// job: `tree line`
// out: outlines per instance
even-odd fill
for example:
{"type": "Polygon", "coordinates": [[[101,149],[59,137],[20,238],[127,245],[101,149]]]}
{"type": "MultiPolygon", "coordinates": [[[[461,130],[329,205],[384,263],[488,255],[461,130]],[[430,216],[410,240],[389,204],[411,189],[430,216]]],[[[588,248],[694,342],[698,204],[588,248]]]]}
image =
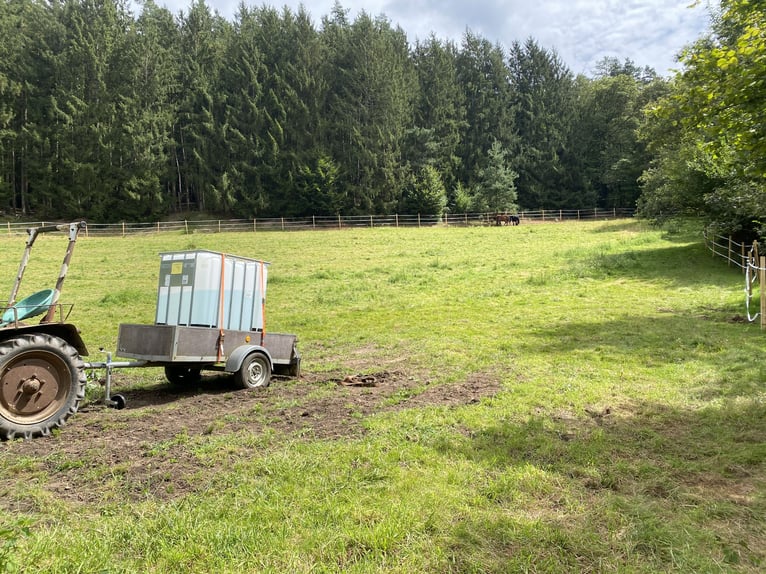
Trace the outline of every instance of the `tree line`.
{"type": "Polygon", "coordinates": [[[721,0],[718,10],[713,14],[710,31],[684,50],[679,59],[683,69],[672,79],[671,90],[647,108],[639,135],[647,143],[651,161],[641,177],[642,194],[637,205],[642,213],[659,221],[678,214],[701,215],[721,232],[748,241],[766,235],[766,4],[749,0],[721,0]]]}
{"type": "MultiPolygon", "coordinates": [[[[687,209],[659,200],[683,144],[672,110],[690,124],[687,107],[706,105],[701,101],[678,102],[682,81],[660,77],[650,68],[611,58],[601,61],[590,77],[572,74],[556,53],[531,39],[505,47],[467,31],[459,43],[433,36],[411,43],[402,29],[383,17],[361,13],[352,20],[339,2],[316,25],[305,9],[241,6],[231,22],[221,17],[201,0],[193,0],[187,10],[176,15],[148,0],[135,15],[124,0],[2,0],[0,7],[0,208],[47,218],[87,217],[97,221],[152,220],[179,213],[198,212],[233,217],[467,212],[628,207],[638,204],[651,216],[687,209]]],[[[695,61],[690,52],[683,61],[688,68],[695,61]]]]}

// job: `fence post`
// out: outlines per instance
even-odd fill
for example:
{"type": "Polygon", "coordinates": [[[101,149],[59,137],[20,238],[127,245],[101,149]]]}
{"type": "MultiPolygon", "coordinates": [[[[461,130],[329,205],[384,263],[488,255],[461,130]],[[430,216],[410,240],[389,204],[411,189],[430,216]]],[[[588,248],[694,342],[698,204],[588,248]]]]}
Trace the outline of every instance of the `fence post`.
{"type": "Polygon", "coordinates": [[[185,234],[189,235],[188,225],[188,221],[186,220],[184,220],[185,234]]]}
{"type": "Polygon", "coordinates": [[[338,221],[339,229],[343,228],[342,227],[341,219],[341,215],[339,213],[338,215],[338,221]]]}
{"type": "Polygon", "coordinates": [[[421,224],[421,217],[419,212],[418,214],[418,228],[420,228],[421,224]]]}
{"type": "Polygon", "coordinates": [[[257,227],[256,218],[253,218],[253,231],[255,232],[257,231],[257,227]]]}
{"type": "Polygon", "coordinates": [[[395,214],[396,226],[397,229],[399,227],[399,223],[398,214],[399,213],[395,214]]]}
{"type": "Polygon", "coordinates": [[[728,245],[727,262],[727,266],[730,267],[731,266],[732,248],[732,238],[730,234],[728,237],[728,245]]]}
{"type": "Polygon", "coordinates": [[[122,222],[122,236],[125,237],[125,222],[122,222]]]}
{"type": "Polygon", "coordinates": [[[761,330],[766,329],[766,256],[760,256],[758,260],[759,262],[758,272],[760,296],[760,304],[761,330]]]}
{"type": "Polygon", "coordinates": [[[743,271],[743,274],[746,274],[746,267],[747,263],[745,253],[745,246],[744,241],[740,246],[740,261],[741,267],[743,271]]]}
{"type": "Polygon", "coordinates": [[[283,232],[285,228],[284,227],[284,217],[279,218],[281,219],[281,229],[283,232]]]}
{"type": "Polygon", "coordinates": [[[315,219],[315,215],[312,215],[312,228],[315,229],[316,227],[315,219]]]}
{"type": "Polygon", "coordinates": [[[374,226],[373,220],[373,216],[374,215],[370,214],[370,224],[372,229],[374,226]]]}

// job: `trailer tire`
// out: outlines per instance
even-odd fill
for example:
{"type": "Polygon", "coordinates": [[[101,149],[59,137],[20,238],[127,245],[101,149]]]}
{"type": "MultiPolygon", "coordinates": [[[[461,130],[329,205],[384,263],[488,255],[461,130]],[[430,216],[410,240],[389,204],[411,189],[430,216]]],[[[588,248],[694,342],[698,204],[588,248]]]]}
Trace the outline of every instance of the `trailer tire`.
{"type": "Polygon", "coordinates": [[[170,383],[175,386],[180,386],[198,383],[201,379],[201,368],[182,365],[166,365],[164,368],[165,376],[170,383]]]}
{"type": "Polygon", "coordinates": [[[244,360],[240,368],[235,374],[235,379],[240,386],[246,389],[251,389],[263,387],[267,387],[270,383],[271,373],[271,363],[268,357],[264,354],[260,352],[254,352],[247,356],[244,360]]]}
{"type": "Polygon", "coordinates": [[[29,438],[49,435],[53,429],[62,427],[68,418],[76,412],[85,395],[86,378],[83,362],[77,350],[61,338],[46,334],[30,334],[3,341],[0,345],[0,439],[7,440],[18,437],[29,438]]]}
{"type": "Polygon", "coordinates": [[[294,361],[290,363],[288,370],[288,376],[297,378],[300,377],[301,371],[301,358],[299,357],[294,360],[294,361]]]}

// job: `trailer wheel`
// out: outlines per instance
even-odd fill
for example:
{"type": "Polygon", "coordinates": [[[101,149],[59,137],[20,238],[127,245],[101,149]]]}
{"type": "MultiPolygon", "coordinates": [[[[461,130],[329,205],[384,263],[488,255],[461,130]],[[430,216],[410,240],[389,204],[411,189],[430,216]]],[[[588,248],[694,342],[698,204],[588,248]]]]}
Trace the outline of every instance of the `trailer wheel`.
{"type": "Polygon", "coordinates": [[[18,437],[29,438],[49,435],[52,429],[61,427],[69,417],[76,412],[85,395],[86,378],[83,362],[76,349],[60,338],[45,334],[31,334],[0,342],[0,439],[11,439],[18,437]]]}
{"type": "Polygon", "coordinates": [[[301,371],[301,358],[299,357],[293,360],[290,364],[288,370],[288,376],[295,377],[295,378],[300,377],[301,371]]]}
{"type": "Polygon", "coordinates": [[[166,365],[164,368],[165,376],[170,383],[176,386],[180,386],[198,383],[201,379],[201,368],[182,365],[166,365]]]}
{"type": "Polygon", "coordinates": [[[239,370],[235,373],[235,377],[240,386],[247,389],[250,389],[269,386],[271,374],[271,364],[268,358],[262,353],[256,352],[247,356],[243,362],[239,370]]]}

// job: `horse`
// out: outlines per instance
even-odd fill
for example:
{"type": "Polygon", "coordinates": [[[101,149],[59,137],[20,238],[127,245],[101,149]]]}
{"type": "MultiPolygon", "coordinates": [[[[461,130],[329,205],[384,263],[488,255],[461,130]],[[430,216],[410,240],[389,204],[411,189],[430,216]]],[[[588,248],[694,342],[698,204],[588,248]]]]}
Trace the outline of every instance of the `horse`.
{"type": "Polygon", "coordinates": [[[517,215],[500,214],[495,215],[495,226],[508,225],[520,225],[520,219],[517,215]]]}

